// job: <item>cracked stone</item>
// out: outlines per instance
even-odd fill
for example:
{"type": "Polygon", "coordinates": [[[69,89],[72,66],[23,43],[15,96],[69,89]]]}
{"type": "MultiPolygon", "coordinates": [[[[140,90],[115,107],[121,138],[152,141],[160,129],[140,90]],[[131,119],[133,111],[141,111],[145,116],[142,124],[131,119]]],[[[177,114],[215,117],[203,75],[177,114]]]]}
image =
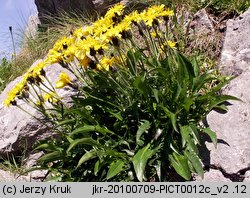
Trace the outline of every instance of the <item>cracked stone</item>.
{"type": "MultiPolygon", "coordinates": [[[[250,9],[235,20],[229,20],[227,23],[227,29],[224,44],[221,55],[220,69],[222,73],[232,75],[236,74],[237,77],[231,81],[227,87],[223,89],[222,94],[231,95],[239,98],[243,101],[229,101],[228,112],[223,115],[213,110],[207,117],[207,123],[212,130],[216,132],[218,140],[217,148],[215,148],[210,139],[206,138],[204,139],[206,146],[201,153],[204,165],[208,165],[215,164],[221,167],[225,172],[230,174],[234,173],[235,177],[238,171],[249,166],[250,162],[250,129],[249,131],[250,121],[249,117],[250,113],[250,92],[248,91],[250,86],[250,59],[247,57],[250,57],[250,9]],[[238,29],[234,31],[234,27],[238,27],[238,29]]],[[[225,179],[218,170],[211,170],[207,173],[205,173],[204,181],[224,181],[225,179]]],[[[249,180],[249,173],[247,173],[247,178],[243,181],[249,180]]]]}
{"type": "Polygon", "coordinates": [[[199,176],[195,176],[195,181],[204,182],[213,182],[217,181],[226,182],[231,182],[231,180],[227,178],[225,178],[221,172],[222,171],[211,169],[209,171],[204,173],[204,177],[203,179],[199,176]]]}
{"type": "Polygon", "coordinates": [[[250,182],[250,171],[247,171],[244,176],[245,177],[244,182],[250,182]]]}

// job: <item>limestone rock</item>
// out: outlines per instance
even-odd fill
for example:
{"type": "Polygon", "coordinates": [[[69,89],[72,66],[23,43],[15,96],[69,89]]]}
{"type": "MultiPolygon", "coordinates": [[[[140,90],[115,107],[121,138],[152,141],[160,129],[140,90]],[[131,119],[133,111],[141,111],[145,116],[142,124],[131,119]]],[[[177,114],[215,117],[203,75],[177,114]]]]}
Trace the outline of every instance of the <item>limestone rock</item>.
{"type": "Polygon", "coordinates": [[[211,169],[209,171],[204,173],[204,179],[200,178],[202,177],[196,176],[195,177],[195,181],[202,182],[218,182],[216,181],[225,182],[230,182],[230,179],[224,177],[224,176],[219,170],[215,170],[211,169]]]}
{"type": "Polygon", "coordinates": [[[79,13],[79,15],[86,14],[94,14],[95,12],[95,7],[93,2],[91,1],[93,0],[83,0],[85,1],[79,0],[35,0],[35,3],[37,7],[38,13],[39,18],[42,24],[46,24],[48,22],[47,20],[48,16],[54,17],[58,15],[60,12],[64,12],[68,13],[72,12],[79,13]]]}
{"type": "Polygon", "coordinates": [[[245,177],[244,182],[250,182],[250,171],[248,171],[245,173],[245,177]]]}
{"type": "Polygon", "coordinates": [[[47,173],[47,171],[43,170],[42,171],[38,170],[34,171],[31,172],[26,175],[21,175],[17,173],[13,173],[9,171],[1,170],[0,171],[0,182],[38,182],[43,181],[43,180],[47,173]]]}
{"type": "MultiPolygon", "coordinates": [[[[28,114],[25,112],[14,106],[6,107],[3,104],[4,99],[7,97],[7,93],[11,90],[16,83],[20,81],[21,77],[18,77],[8,85],[5,89],[0,95],[0,153],[13,152],[20,152],[24,148],[30,148],[37,140],[41,140],[53,135],[49,127],[50,126],[46,126],[33,117],[38,117],[41,115],[35,109],[18,99],[18,104],[30,114],[28,114]]],[[[46,75],[54,85],[60,73],[66,70],[58,64],[54,64],[46,68],[46,75]]],[[[70,101],[70,96],[73,92],[73,90],[67,87],[63,89],[59,89],[58,94],[63,97],[66,101],[70,101]]],[[[74,76],[67,71],[66,71],[71,77],[74,81],[74,76]]],[[[38,64],[36,62],[34,65],[38,64]]]]}
{"type": "Polygon", "coordinates": [[[39,23],[40,25],[40,19],[39,21],[38,15],[31,15],[29,18],[27,25],[26,31],[25,32],[25,36],[28,38],[34,38],[37,32],[38,26],[39,23]]]}
{"type": "Polygon", "coordinates": [[[224,73],[231,75],[231,74],[235,75],[239,75],[240,74],[244,71],[246,71],[250,69],[249,65],[250,59],[250,37],[249,33],[250,29],[250,9],[244,13],[234,20],[228,20],[227,24],[226,39],[223,48],[223,53],[221,59],[221,68],[224,73]]]}
{"type": "Polygon", "coordinates": [[[229,20],[227,23],[227,28],[226,35],[221,57],[221,71],[228,74],[239,75],[234,79],[233,79],[227,87],[223,90],[223,94],[233,95],[241,99],[243,101],[230,101],[231,105],[228,106],[229,110],[226,114],[220,114],[214,111],[213,111],[207,116],[207,120],[209,127],[217,133],[218,141],[217,149],[215,148],[211,142],[206,142],[207,148],[207,153],[203,153],[206,165],[215,164],[223,168],[227,173],[234,174],[250,165],[250,132],[249,128],[250,124],[250,92],[248,91],[250,86],[250,33],[250,9],[235,20],[229,20]]]}

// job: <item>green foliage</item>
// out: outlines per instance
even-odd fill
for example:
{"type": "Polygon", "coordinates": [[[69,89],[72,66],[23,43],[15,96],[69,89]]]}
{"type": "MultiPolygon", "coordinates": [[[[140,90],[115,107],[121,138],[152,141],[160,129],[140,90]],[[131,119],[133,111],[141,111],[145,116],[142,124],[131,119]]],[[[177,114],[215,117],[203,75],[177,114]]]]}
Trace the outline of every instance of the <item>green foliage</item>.
{"type": "Polygon", "coordinates": [[[86,85],[82,87],[78,95],[72,98],[74,102],[72,108],[64,109],[56,129],[62,136],[60,141],[53,140],[48,143],[40,145],[40,149],[47,151],[46,155],[39,160],[46,168],[48,162],[52,162],[51,171],[60,172],[63,181],[129,181],[133,180],[148,181],[153,178],[157,181],[162,181],[163,176],[157,174],[157,168],[160,164],[166,175],[173,171],[171,167],[184,178],[189,180],[193,171],[203,176],[203,169],[200,161],[198,149],[200,142],[200,135],[203,131],[209,135],[216,145],[216,134],[208,128],[203,128],[200,124],[201,120],[213,109],[221,106],[225,100],[237,99],[231,96],[225,96],[218,94],[221,87],[231,79],[218,78],[209,72],[201,73],[198,65],[194,65],[183,55],[172,49],[165,51],[169,55],[161,61],[156,57],[148,57],[140,50],[135,48],[127,53],[127,61],[128,67],[119,67],[115,73],[100,71],[102,72],[87,71],[86,77],[89,81],[90,86],[86,85]],[[218,83],[209,90],[206,85],[216,79],[218,83]],[[129,176],[132,171],[134,177],[129,176]]]}
{"type": "Polygon", "coordinates": [[[12,66],[11,64],[6,58],[2,58],[0,68],[0,92],[3,91],[3,90],[11,77],[12,73],[12,68],[11,70],[12,66]]]}
{"type": "Polygon", "coordinates": [[[188,181],[193,173],[197,173],[203,177],[203,169],[199,154],[200,136],[203,132],[208,134],[215,145],[217,141],[215,132],[201,124],[202,119],[213,109],[221,109],[226,110],[224,103],[228,100],[238,100],[234,97],[220,94],[221,88],[232,79],[218,76],[211,71],[202,69],[195,59],[190,61],[178,48],[173,38],[177,38],[177,42],[181,44],[181,38],[177,37],[177,19],[172,10],[168,10],[162,6],[154,6],[141,13],[135,12],[130,14],[127,19],[122,13],[123,5],[118,5],[101,19],[85,29],[79,28],[70,36],[57,41],[44,62],[39,64],[31,71],[25,74],[25,78],[10,93],[4,104],[18,106],[19,99],[34,106],[44,115],[46,121],[53,127],[53,131],[57,136],[39,143],[34,151],[42,150],[46,154],[39,159],[39,169],[48,169],[50,173],[48,179],[54,181],[170,181],[174,171],[188,181]],[[56,83],[56,88],[68,86],[75,90],[75,94],[71,96],[72,101],[68,104],[63,101],[52,84],[48,87],[42,87],[45,81],[49,81],[43,69],[55,62],[59,63],[68,70],[73,73],[79,82],[77,87],[66,73],[60,74],[59,79],[56,83]],[[29,97],[31,91],[30,86],[35,91],[34,98],[29,97]],[[91,29],[90,34],[86,29],[91,29]]]}

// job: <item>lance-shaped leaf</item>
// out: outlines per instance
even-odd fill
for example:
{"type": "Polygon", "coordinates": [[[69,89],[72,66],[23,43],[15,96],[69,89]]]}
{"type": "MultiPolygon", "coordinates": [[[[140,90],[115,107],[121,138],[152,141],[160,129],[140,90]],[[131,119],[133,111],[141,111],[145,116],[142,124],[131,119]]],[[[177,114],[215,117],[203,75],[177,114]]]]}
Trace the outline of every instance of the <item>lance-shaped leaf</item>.
{"type": "Polygon", "coordinates": [[[140,126],[136,134],[136,142],[138,143],[142,134],[147,130],[150,128],[151,123],[149,121],[145,120],[140,126]]]}
{"type": "Polygon", "coordinates": [[[151,144],[148,144],[148,145],[139,150],[132,159],[132,160],[136,174],[137,177],[139,181],[143,181],[143,179],[145,168],[147,164],[147,161],[155,154],[158,149],[158,147],[155,149],[150,149],[151,144]]]}
{"type": "Polygon", "coordinates": [[[124,166],[125,163],[123,161],[119,160],[118,161],[111,163],[111,165],[107,174],[107,178],[105,179],[110,179],[118,174],[123,170],[124,166]]]}
{"type": "Polygon", "coordinates": [[[95,150],[91,150],[93,151],[86,152],[81,158],[78,163],[77,168],[83,164],[85,162],[89,160],[97,157],[97,152],[95,150]]]}

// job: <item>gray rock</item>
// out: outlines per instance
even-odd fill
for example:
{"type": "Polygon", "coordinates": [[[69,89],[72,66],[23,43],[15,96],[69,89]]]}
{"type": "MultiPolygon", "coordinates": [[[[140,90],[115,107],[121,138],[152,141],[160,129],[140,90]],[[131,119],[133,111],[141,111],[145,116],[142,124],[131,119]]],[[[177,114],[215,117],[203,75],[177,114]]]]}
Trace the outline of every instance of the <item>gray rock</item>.
{"type": "Polygon", "coordinates": [[[224,73],[231,75],[231,74],[235,75],[239,75],[240,74],[244,71],[249,70],[250,56],[250,37],[249,33],[250,29],[250,9],[244,13],[234,20],[228,20],[227,24],[226,39],[223,48],[223,53],[221,57],[221,68],[224,73]]]}
{"type": "Polygon", "coordinates": [[[39,23],[40,25],[40,19],[39,21],[38,15],[31,15],[29,18],[27,25],[27,27],[25,33],[25,37],[28,38],[35,38],[37,32],[38,26],[39,23]]]}
{"type": "Polygon", "coordinates": [[[190,25],[192,29],[197,33],[195,34],[206,34],[210,32],[214,31],[214,26],[210,18],[208,13],[207,13],[206,9],[201,9],[201,10],[194,14],[193,20],[190,25]]]}
{"type": "Polygon", "coordinates": [[[38,170],[27,173],[29,174],[23,175],[17,173],[9,172],[11,171],[0,170],[0,182],[38,182],[43,181],[47,173],[47,171],[43,170],[38,170]]]}
{"type": "MultiPolygon", "coordinates": [[[[20,81],[21,77],[18,77],[8,85],[5,89],[0,95],[0,153],[13,152],[21,152],[23,148],[28,148],[32,147],[37,140],[41,140],[52,135],[49,125],[48,127],[33,117],[39,118],[41,115],[33,108],[25,103],[21,100],[18,100],[18,104],[30,114],[28,114],[25,112],[14,106],[6,107],[3,104],[4,99],[7,97],[7,93],[11,90],[16,83],[20,81]]],[[[62,68],[59,64],[55,64],[46,68],[46,75],[54,85],[57,79],[59,74],[67,69],[62,68]]],[[[58,89],[58,94],[63,97],[66,102],[70,100],[70,95],[75,91],[69,88],[68,86],[63,89],[58,89]]],[[[66,71],[71,77],[74,81],[74,76],[70,72],[66,71]]],[[[38,64],[36,62],[34,65],[38,64]]]]}
{"type": "Polygon", "coordinates": [[[199,176],[195,176],[195,181],[202,182],[214,182],[218,181],[223,182],[230,182],[230,179],[224,177],[224,176],[219,170],[215,170],[211,169],[209,171],[204,173],[204,177],[203,179],[199,176]]]}
{"type": "Polygon", "coordinates": [[[83,0],[85,1],[79,0],[49,0],[51,1],[45,0],[35,0],[35,3],[37,7],[38,13],[39,18],[42,24],[44,24],[48,23],[48,16],[53,17],[57,17],[60,12],[64,12],[69,13],[73,11],[75,13],[79,13],[79,17],[81,15],[91,14],[95,14],[95,7],[93,2],[91,1],[93,0],[83,0]]]}
{"type": "Polygon", "coordinates": [[[250,163],[250,128],[249,130],[250,122],[250,92],[248,91],[250,86],[250,33],[250,9],[245,13],[243,14],[235,20],[229,20],[227,23],[227,31],[221,57],[221,71],[228,74],[235,74],[239,76],[231,81],[229,85],[223,90],[223,94],[233,95],[241,99],[243,101],[230,101],[231,105],[228,106],[229,110],[226,114],[220,114],[214,111],[213,111],[207,116],[207,120],[210,127],[213,130],[217,133],[218,141],[217,149],[215,148],[211,142],[206,142],[207,148],[207,153],[203,153],[206,165],[212,164],[216,164],[222,167],[226,172],[231,174],[236,173],[240,170],[246,168],[250,163]]]}
{"type": "Polygon", "coordinates": [[[29,179],[25,177],[19,177],[19,175],[17,174],[12,173],[8,171],[0,170],[0,182],[24,182],[29,181],[29,179]]]}
{"type": "Polygon", "coordinates": [[[244,176],[245,176],[244,182],[250,182],[250,171],[247,171],[244,176]]]}

